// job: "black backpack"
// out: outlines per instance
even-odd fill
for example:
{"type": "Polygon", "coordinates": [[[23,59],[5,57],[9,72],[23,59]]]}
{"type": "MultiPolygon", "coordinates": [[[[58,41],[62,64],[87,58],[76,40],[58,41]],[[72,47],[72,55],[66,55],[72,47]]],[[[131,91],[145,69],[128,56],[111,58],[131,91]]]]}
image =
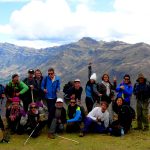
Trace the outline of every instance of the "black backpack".
{"type": "Polygon", "coordinates": [[[63,90],[64,94],[67,94],[68,90],[73,87],[74,83],[73,81],[69,81],[68,83],[64,85],[63,90]]]}

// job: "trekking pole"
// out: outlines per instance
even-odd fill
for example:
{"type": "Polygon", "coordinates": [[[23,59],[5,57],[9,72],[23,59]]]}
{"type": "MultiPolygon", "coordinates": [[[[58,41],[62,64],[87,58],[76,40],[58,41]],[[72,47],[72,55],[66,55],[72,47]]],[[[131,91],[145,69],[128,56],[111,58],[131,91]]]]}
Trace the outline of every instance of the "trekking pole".
{"type": "Polygon", "coordinates": [[[33,91],[31,88],[31,92],[32,102],[34,102],[33,91]]]}
{"type": "Polygon", "coordinates": [[[79,144],[79,142],[75,140],[68,138],[62,136],[56,135],[57,137],[67,140],[74,142],[78,144],[79,144]]]}
{"type": "Polygon", "coordinates": [[[39,125],[39,123],[38,123],[31,133],[27,139],[24,143],[25,146],[26,144],[36,129],[39,125]]]}

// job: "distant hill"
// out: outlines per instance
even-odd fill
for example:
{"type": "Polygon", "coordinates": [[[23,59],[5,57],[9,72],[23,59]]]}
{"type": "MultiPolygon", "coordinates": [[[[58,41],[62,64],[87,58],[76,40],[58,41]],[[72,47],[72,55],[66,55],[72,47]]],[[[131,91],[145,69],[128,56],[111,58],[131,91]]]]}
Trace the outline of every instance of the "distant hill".
{"type": "Polygon", "coordinates": [[[24,47],[20,47],[12,44],[6,43],[0,43],[0,58],[1,56],[0,63],[0,83],[6,83],[10,79],[12,74],[18,72],[22,78],[26,76],[28,69],[33,68],[33,69],[37,68],[41,69],[44,74],[46,74],[49,67],[54,67],[57,74],[61,76],[63,83],[76,78],[80,78],[83,83],[87,82],[88,77],[87,73],[87,69],[89,62],[92,62],[93,72],[97,72],[99,81],[102,74],[108,72],[111,76],[116,76],[120,81],[125,72],[131,75],[133,81],[135,81],[137,74],[141,72],[145,74],[148,78],[150,74],[149,68],[150,62],[150,45],[144,43],[130,44],[119,41],[106,42],[104,41],[97,41],[89,37],[85,37],[76,42],[60,46],[42,49],[36,49],[24,47]]]}

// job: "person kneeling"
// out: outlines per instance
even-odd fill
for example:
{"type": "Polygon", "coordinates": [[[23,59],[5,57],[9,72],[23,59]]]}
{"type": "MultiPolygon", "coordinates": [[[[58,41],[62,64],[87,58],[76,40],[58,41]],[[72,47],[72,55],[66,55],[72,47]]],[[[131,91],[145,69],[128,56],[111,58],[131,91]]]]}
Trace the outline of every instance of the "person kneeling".
{"type": "Polygon", "coordinates": [[[96,107],[90,112],[89,113],[85,119],[84,124],[84,129],[83,127],[82,131],[79,136],[82,137],[86,134],[84,133],[87,133],[91,131],[91,132],[100,133],[105,133],[107,128],[109,124],[109,112],[107,110],[108,106],[107,102],[101,102],[101,103],[100,107],[96,107]]]}
{"type": "Polygon", "coordinates": [[[40,113],[38,109],[38,107],[36,103],[32,102],[29,106],[29,111],[27,113],[27,122],[25,126],[28,133],[29,134],[33,133],[32,134],[31,137],[35,138],[35,137],[39,136],[40,132],[46,123],[40,119],[40,113]]]}
{"type": "Polygon", "coordinates": [[[81,131],[80,130],[80,128],[82,119],[82,115],[81,111],[80,106],[78,106],[75,99],[71,99],[70,102],[70,103],[67,110],[67,121],[66,132],[70,133],[75,132],[81,131]]]}
{"type": "Polygon", "coordinates": [[[123,98],[119,97],[116,100],[116,106],[117,104],[116,112],[118,116],[118,119],[113,122],[112,123],[109,128],[109,131],[111,135],[117,136],[121,136],[125,134],[129,131],[131,127],[132,119],[136,118],[135,117],[135,112],[133,108],[128,105],[124,105],[124,103],[122,102],[124,102],[123,98]]]}
{"type": "Polygon", "coordinates": [[[54,139],[55,137],[55,133],[59,133],[63,132],[64,128],[64,124],[66,123],[66,111],[64,107],[63,106],[63,99],[59,98],[58,97],[55,104],[55,108],[52,109],[49,115],[50,121],[51,123],[48,135],[48,137],[54,139]]]}

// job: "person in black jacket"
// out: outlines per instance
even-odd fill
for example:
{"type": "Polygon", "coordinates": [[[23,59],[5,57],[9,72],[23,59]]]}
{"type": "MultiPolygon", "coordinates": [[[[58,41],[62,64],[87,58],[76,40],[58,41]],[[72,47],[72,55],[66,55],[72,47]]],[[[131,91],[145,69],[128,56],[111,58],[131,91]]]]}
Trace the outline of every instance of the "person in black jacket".
{"type": "Polygon", "coordinates": [[[136,97],[137,101],[137,127],[136,129],[140,130],[144,129],[142,130],[147,131],[149,130],[148,113],[148,109],[150,96],[150,82],[145,78],[143,74],[139,74],[138,77],[137,82],[135,83],[133,92],[136,97]]]}
{"type": "Polygon", "coordinates": [[[116,100],[117,108],[116,106],[115,112],[116,112],[118,116],[117,120],[113,121],[111,125],[110,126],[109,130],[111,134],[117,136],[121,136],[121,130],[123,130],[123,133],[126,134],[130,129],[132,121],[132,118],[133,120],[135,116],[135,112],[131,106],[127,105],[124,104],[124,101],[122,97],[118,97],[116,100]]]}
{"type": "Polygon", "coordinates": [[[38,137],[43,127],[45,126],[46,122],[45,120],[41,120],[40,115],[40,113],[38,105],[34,102],[33,102],[29,105],[29,109],[27,113],[27,123],[25,125],[26,130],[25,128],[26,132],[27,131],[29,135],[33,132],[33,134],[30,136],[34,138],[38,137]],[[34,132],[33,131],[34,129],[34,132]]]}
{"type": "Polygon", "coordinates": [[[44,93],[42,89],[41,88],[41,84],[43,79],[42,72],[38,69],[36,69],[34,73],[35,75],[34,79],[35,83],[34,90],[34,99],[36,102],[39,101],[44,100],[44,93]]]}
{"type": "Polygon", "coordinates": [[[24,109],[27,113],[29,104],[33,101],[35,93],[35,84],[34,75],[34,71],[35,70],[31,69],[29,70],[28,71],[28,77],[23,80],[23,81],[29,88],[29,90],[24,94],[22,100],[23,98],[23,103],[24,109]]]}
{"type": "Polygon", "coordinates": [[[68,98],[69,96],[70,100],[73,99],[75,99],[78,104],[80,105],[81,103],[81,97],[83,89],[81,86],[81,82],[80,79],[75,79],[74,82],[74,86],[72,87],[66,92],[68,98]]]}
{"type": "Polygon", "coordinates": [[[110,120],[111,123],[113,119],[112,101],[113,102],[114,100],[114,94],[113,90],[115,90],[117,85],[116,79],[114,76],[113,83],[113,84],[111,83],[109,79],[109,75],[105,73],[104,75],[103,73],[102,80],[102,81],[99,85],[98,90],[101,95],[101,96],[100,100],[103,101],[107,102],[109,105],[108,109],[110,120]]]}
{"type": "Polygon", "coordinates": [[[63,132],[64,128],[64,124],[66,123],[66,111],[64,107],[63,106],[63,99],[61,98],[57,98],[55,106],[56,107],[52,109],[54,110],[51,110],[49,117],[50,117],[49,120],[50,118],[49,122],[50,120],[50,127],[48,135],[48,137],[53,139],[54,137],[55,139],[55,133],[58,133],[63,132]]]}

